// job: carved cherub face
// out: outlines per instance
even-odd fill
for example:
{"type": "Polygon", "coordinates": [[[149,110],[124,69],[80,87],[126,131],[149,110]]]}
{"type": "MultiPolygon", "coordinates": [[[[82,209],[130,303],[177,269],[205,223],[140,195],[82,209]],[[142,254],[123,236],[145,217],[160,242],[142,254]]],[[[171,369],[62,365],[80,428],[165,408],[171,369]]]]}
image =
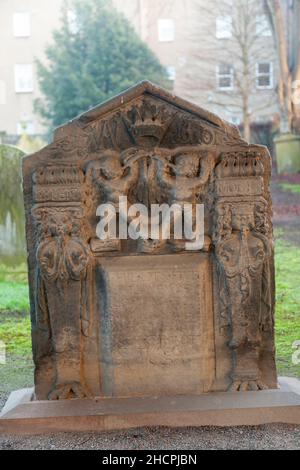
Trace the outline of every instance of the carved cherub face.
{"type": "Polygon", "coordinates": [[[56,236],[61,236],[66,235],[71,233],[72,229],[72,224],[69,217],[64,213],[58,213],[56,214],[51,216],[48,222],[49,231],[51,235],[56,236]]]}
{"type": "Polygon", "coordinates": [[[250,213],[240,214],[242,213],[237,213],[232,215],[232,228],[235,230],[251,229],[254,225],[254,215],[250,213]]]}
{"type": "Polygon", "coordinates": [[[123,173],[124,170],[120,162],[117,158],[110,157],[106,157],[102,159],[101,164],[101,170],[106,179],[116,179],[121,177],[123,173]]]}
{"type": "Polygon", "coordinates": [[[176,176],[185,177],[193,177],[197,176],[199,162],[195,156],[190,154],[180,154],[175,157],[175,172],[176,176]]]}

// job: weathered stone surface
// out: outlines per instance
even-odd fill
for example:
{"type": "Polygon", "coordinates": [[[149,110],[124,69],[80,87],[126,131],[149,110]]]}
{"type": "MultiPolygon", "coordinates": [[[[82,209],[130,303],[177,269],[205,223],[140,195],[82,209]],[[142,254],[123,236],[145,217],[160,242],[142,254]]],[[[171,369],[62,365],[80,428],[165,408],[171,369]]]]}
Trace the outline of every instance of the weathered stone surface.
{"type": "MultiPolygon", "coordinates": [[[[33,347],[35,366],[35,394],[37,399],[61,399],[90,397],[198,394],[210,391],[243,391],[277,387],[274,354],[274,275],[271,203],[269,191],[270,157],[266,147],[249,145],[241,139],[237,128],[147,82],[143,82],[117,97],[84,114],[56,131],[53,144],[23,160],[24,192],[26,213],[33,347]],[[96,211],[100,203],[110,203],[117,207],[120,196],[127,196],[129,204],[142,203],[149,208],[151,204],[163,203],[183,205],[201,203],[205,205],[205,243],[201,252],[186,252],[184,240],[99,240],[96,235],[97,220],[96,211]]],[[[119,219],[123,217],[122,210],[118,209],[119,219]]]]}
{"type": "Polygon", "coordinates": [[[264,424],[284,423],[300,425],[300,395],[290,390],[266,390],[259,392],[218,392],[211,394],[132,398],[105,398],[51,401],[24,401],[30,394],[31,390],[25,389],[16,404],[15,397],[9,398],[7,410],[0,418],[0,433],[11,434],[34,434],[63,432],[104,431],[152,426],[186,427],[197,426],[238,426],[243,425],[256,426],[264,424]]]}
{"type": "Polygon", "coordinates": [[[103,372],[103,388],[106,396],[116,396],[155,395],[189,393],[202,393],[211,390],[214,381],[215,359],[212,301],[211,264],[208,254],[186,254],[177,256],[167,255],[128,257],[121,257],[116,260],[105,258],[101,259],[101,290],[99,294],[102,327],[100,341],[102,346],[101,357],[101,368],[103,372]]]}

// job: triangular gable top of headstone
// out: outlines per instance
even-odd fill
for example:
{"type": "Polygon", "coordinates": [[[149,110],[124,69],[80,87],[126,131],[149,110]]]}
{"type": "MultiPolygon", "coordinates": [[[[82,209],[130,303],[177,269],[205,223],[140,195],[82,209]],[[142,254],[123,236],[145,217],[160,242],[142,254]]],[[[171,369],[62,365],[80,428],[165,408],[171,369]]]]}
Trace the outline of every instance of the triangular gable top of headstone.
{"type": "Polygon", "coordinates": [[[216,115],[195,104],[181,98],[154,84],[149,81],[145,80],[133,86],[114,97],[100,104],[86,112],[80,115],[68,123],[60,127],[56,131],[55,136],[58,137],[65,132],[66,127],[75,123],[83,127],[97,120],[101,119],[108,114],[115,112],[135,102],[135,100],[145,98],[153,98],[166,104],[177,108],[181,111],[190,114],[199,119],[222,130],[227,134],[240,140],[240,134],[238,128],[234,125],[220,118],[216,115]]]}
{"type": "Polygon", "coordinates": [[[70,155],[66,158],[85,159],[84,154],[109,148],[119,150],[135,145],[144,146],[158,145],[164,147],[172,147],[180,145],[242,145],[247,143],[242,139],[237,127],[221,119],[212,113],[173,94],[147,81],[143,81],[116,96],[75,118],[71,121],[55,130],[53,143],[47,148],[50,152],[49,157],[53,157],[55,152],[57,158],[63,158],[62,153],[70,155]]]}

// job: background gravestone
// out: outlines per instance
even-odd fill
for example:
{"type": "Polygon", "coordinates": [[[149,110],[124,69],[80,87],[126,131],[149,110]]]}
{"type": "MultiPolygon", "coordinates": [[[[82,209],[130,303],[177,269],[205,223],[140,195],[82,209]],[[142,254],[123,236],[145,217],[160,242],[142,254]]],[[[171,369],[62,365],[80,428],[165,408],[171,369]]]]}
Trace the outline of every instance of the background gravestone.
{"type": "Polygon", "coordinates": [[[58,129],[52,144],[23,160],[24,192],[26,210],[33,347],[35,366],[35,391],[37,399],[62,399],[95,396],[109,397],[190,394],[227,390],[242,391],[277,387],[274,351],[274,283],[273,246],[269,184],[271,165],[269,153],[264,147],[250,145],[241,138],[237,128],[147,82],[143,82],[58,129]],[[154,203],[203,203],[205,207],[205,245],[201,252],[186,252],[184,240],[118,240],[102,241],[96,238],[96,208],[103,202],[117,203],[119,196],[127,196],[130,204],[141,202],[148,207],[154,203]]]}
{"type": "Polygon", "coordinates": [[[0,197],[0,264],[4,265],[17,265],[25,261],[26,257],[25,228],[24,207],[22,189],[21,160],[24,152],[14,146],[0,144],[0,184],[1,188],[0,197]]]}

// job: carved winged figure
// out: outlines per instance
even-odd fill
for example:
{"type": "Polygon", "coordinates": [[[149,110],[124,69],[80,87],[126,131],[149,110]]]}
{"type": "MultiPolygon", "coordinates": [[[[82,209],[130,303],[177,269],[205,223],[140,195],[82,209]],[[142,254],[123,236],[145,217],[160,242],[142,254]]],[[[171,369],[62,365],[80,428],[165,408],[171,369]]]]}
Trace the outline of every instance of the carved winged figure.
{"type": "Polygon", "coordinates": [[[89,161],[86,171],[86,175],[87,181],[94,181],[100,188],[103,194],[104,202],[111,203],[118,206],[119,202],[119,197],[128,195],[130,189],[134,184],[138,177],[139,170],[137,162],[140,157],[137,153],[137,149],[129,149],[129,151],[123,152],[121,155],[113,151],[107,151],[96,160],[89,161]]]}
{"type": "MultiPolygon", "coordinates": [[[[167,153],[165,159],[157,158],[157,178],[158,186],[161,192],[163,201],[168,201],[170,205],[176,205],[183,209],[186,204],[195,204],[199,195],[209,180],[215,166],[216,156],[213,151],[200,150],[196,147],[183,147],[167,153]]],[[[184,240],[170,240],[176,252],[184,248],[184,240]]],[[[206,236],[205,245],[206,248],[210,246],[210,241],[206,236]]],[[[178,211],[178,218],[182,214],[178,211]]],[[[174,224],[177,222],[175,218],[174,224]]]]}

